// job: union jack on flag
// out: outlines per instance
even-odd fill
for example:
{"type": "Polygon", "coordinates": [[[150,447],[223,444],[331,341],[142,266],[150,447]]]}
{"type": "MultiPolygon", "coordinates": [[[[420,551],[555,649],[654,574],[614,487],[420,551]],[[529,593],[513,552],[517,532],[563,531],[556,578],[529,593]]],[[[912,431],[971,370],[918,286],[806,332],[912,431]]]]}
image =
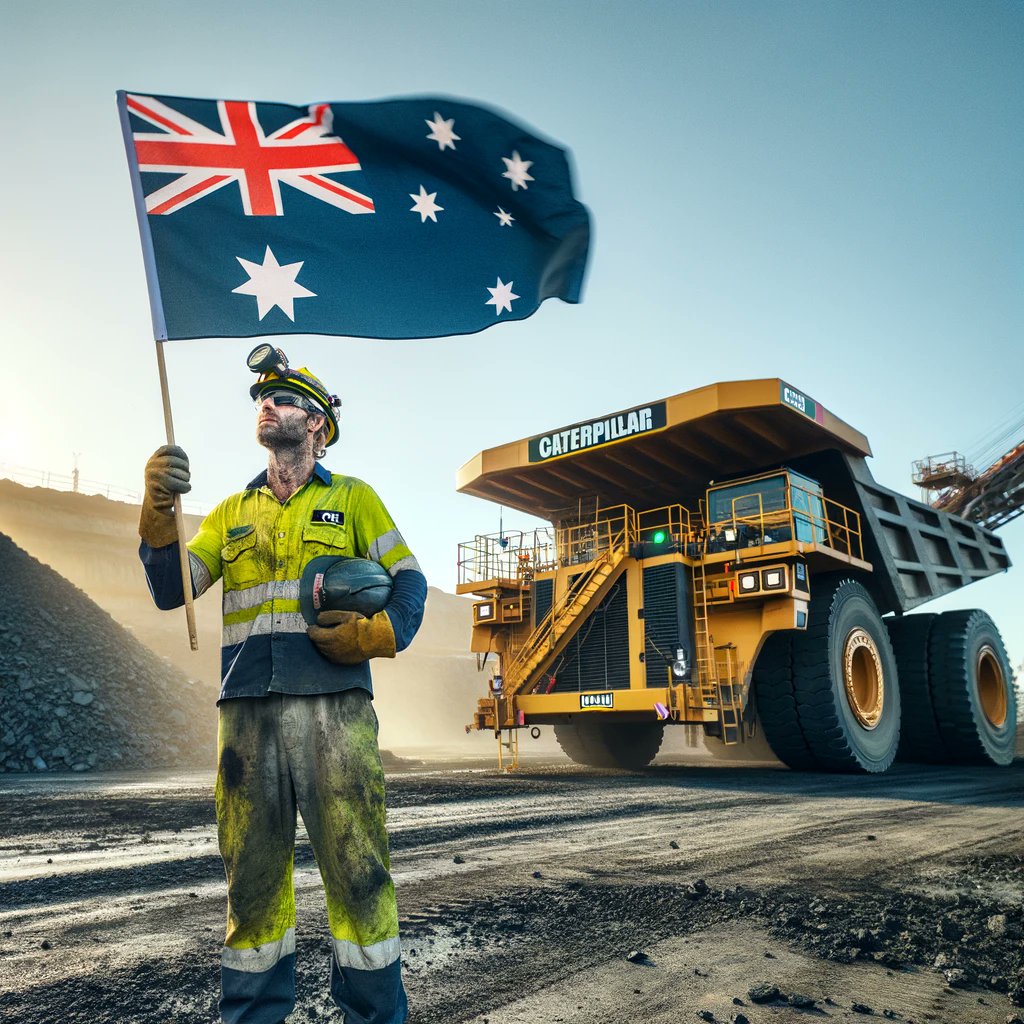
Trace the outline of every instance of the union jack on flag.
{"type": "Polygon", "coordinates": [[[427,97],[365,103],[315,104],[302,108],[263,102],[159,97],[121,91],[118,98],[144,252],[155,333],[157,340],[304,333],[386,338],[428,337],[475,332],[500,321],[530,316],[548,296],[579,302],[589,242],[589,215],[573,195],[566,153],[490,110],[460,101],[427,97]]]}

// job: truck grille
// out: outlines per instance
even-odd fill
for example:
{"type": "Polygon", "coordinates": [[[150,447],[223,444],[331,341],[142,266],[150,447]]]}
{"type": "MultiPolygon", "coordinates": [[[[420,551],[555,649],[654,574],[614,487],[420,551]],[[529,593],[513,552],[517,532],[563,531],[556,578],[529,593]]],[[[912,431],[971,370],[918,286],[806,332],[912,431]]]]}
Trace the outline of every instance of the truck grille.
{"type": "Polygon", "coordinates": [[[551,609],[553,589],[553,579],[547,579],[535,580],[533,594],[533,625],[535,629],[551,609]]]}
{"type": "Polygon", "coordinates": [[[557,678],[552,692],[574,692],[625,689],[629,688],[629,657],[627,603],[627,581],[624,574],[593,613],[589,616],[569,643],[561,659],[555,663],[551,671],[557,678]]]}
{"type": "Polygon", "coordinates": [[[645,659],[647,687],[665,687],[667,677],[666,658],[673,658],[680,643],[686,648],[692,661],[693,656],[687,604],[688,586],[685,566],[677,562],[643,568],[643,602],[646,639],[645,659]]]}

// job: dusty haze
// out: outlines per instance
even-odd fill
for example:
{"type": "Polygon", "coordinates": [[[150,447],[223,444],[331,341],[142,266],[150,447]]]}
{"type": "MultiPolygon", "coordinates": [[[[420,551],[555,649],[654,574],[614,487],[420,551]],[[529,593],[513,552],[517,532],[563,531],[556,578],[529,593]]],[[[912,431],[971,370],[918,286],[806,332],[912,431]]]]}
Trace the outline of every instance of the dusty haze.
{"type": "MultiPolygon", "coordinates": [[[[0,478],[0,531],[31,555],[65,577],[141,642],[198,684],[197,712],[205,707],[213,719],[220,675],[221,600],[219,582],[195,604],[200,651],[190,651],[183,609],[162,613],[153,605],[138,554],[138,506],[101,497],[26,486],[0,478]]],[[[381,725],[380,745],[407,755],[458,759],[493,758],[497,747],[493,735],[464,732],[478,698],[486,693],[486,674],[477,671],[475,655],[470,654],[471,600],[429,587],[423,624],[412,645],[394,660],[377,660],[373,667],[375,700],[381,725]]],[[[775,761],[760,734],[740,749],[709,748],[703,736],[686,726],[668,730],[659,758],[706,758],[710,754],[730,760],[775,761]]],[[[520,752],[563,757],[549,726],[536,741],[521,730],[520,752]]],[[[186,516],[186,532],[190,537],[198,528],[200,516],[186,516]]]]}

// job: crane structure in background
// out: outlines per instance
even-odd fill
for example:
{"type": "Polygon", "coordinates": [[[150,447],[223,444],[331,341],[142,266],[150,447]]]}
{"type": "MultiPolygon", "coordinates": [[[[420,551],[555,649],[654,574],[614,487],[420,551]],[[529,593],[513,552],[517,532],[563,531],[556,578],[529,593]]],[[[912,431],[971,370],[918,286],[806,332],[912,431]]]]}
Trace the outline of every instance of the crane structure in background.
{"type": "Polygon", "coordinates": [[[987,529],[998,529],[1024,513],[1024,407],[1020,407],[1014,414],[980,442],[969,457],[955,452],[930,457],[913,463],[913,482],[930,494],[930,504],[935,508],[977,523],[987,529]],[[987,465],[981,472],[974,470],[976,464],[987,465]],[[1005,446],[1012,441],[1017,442],[1007,450],[1005,446]]]}

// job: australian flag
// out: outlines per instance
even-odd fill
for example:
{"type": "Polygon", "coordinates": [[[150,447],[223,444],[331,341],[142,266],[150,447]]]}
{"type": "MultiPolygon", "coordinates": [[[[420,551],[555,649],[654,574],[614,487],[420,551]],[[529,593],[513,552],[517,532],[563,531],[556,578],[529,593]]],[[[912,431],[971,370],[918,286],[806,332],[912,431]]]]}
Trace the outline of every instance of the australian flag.
{"type": "Polygon", "coordinates": [[[588,211],[574,197],[566,152],[489,109],[453,99],[426,97],[300,107],[253,101],[185,99],[120,91],[118,101],[139,219],[156,340],[304,333],[379,338],[410,338],[472,333],[502,321],[526,318],[549,296],[579,302],[589,242],[588,211]]]}

